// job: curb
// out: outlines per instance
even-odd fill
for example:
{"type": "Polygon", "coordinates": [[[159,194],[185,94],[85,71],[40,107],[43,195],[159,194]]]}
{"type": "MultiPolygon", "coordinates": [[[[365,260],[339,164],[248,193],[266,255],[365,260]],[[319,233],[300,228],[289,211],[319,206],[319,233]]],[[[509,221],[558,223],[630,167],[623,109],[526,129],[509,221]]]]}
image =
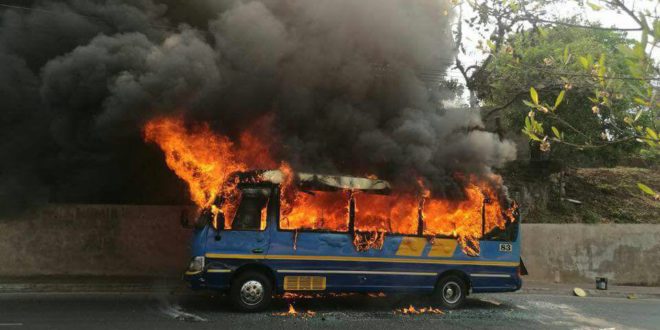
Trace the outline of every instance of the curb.
{"type": "Polygon", "coordinates": [[[522,293],[535,294],[562,295],[575,296],[573,289],[577,287],[582,289],[587,293],[587,297],[608,297],[617,298],[640,299],[660,299],[660,288],[656,287],[627,287],[625,288],[617,287],[606,290],[590,289],[584,289],[584,284],[580,284],[556,286],[541,287],[535,286],[527,287],[523,284],[522,290],[518,291],[522,293]]]}

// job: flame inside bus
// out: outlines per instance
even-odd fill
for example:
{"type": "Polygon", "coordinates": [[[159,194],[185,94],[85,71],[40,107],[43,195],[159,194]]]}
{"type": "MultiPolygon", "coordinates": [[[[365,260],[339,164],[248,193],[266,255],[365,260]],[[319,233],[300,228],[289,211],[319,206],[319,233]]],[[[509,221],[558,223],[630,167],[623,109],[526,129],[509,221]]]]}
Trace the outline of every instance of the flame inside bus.
{"type": "MultiPolygon", "coordinates": [[[[296,181],[294,172],[288,164],[274,160],[269,152],[270,145],[258,135],[260,122],[253,128],[246,129],[235,142],[226,137],[214,133],[207,124],[187,126],[184,120],[178,117],[162,117],[148,122],[144,128],[145,141],[156,143],[164,153],[167,165],[182,179],[187,183],[192,201],[201,209],[211,209],[215,215],[222,213],[225,219],[224,228],[231,228],[232,215],[236,213],[240,197],[237,187],[239,181],[231,174],[257,168],[279,168],[283,176],[280,186],[280,227],[284,229],[303,230],[349,231],[351,215],[355,232],[376,233],[370,236],[355,237],[356,244],[376,244],[386,233],[407,234],[418,234],[431,237],[440,236],[456,237],[465,251],[478,254],[478,240],[486,233],[497,228],[503,229],[508,222],[514,221],[515,202],[510,208],[499,197],[499,177],[494,177],[490,180],[481,180],[470,176],[464,186],[464,198],[459,200],[434,198],[418,179],[419,192],[394,191],[386,195],[351,189],[338,189],[327,191],[312,191],[301,189],[296,181]]],[[[262,229],[265,225],[266,217],[265,212],[262,216],[262,229]]]]}

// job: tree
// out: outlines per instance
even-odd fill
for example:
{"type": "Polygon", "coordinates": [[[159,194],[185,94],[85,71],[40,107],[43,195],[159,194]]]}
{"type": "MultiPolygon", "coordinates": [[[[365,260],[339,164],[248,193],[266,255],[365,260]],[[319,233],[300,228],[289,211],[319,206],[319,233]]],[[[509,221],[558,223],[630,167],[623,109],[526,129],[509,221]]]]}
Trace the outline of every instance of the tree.
{"type": "MultiPolygon", "coordinates": [[[[485,75],[490,64],[503,49],[513,54],[513,49],[509,50],[505,48],[512,35],[523,31],[534,32],[538,38],[546,37],[550,28],[563,26],[583,29],[591,33],[595,31],[637,32],[632,43],[626,42],[617,44],[616,51],[609,53],[604,51],[596,55],[590,50],[564,48],[561,55],[546,59],[557,61],[571,71],[561,72],[552,71],[548,76],[557,76],[556,84],[564,83],[563,88],[555,89],[554,94],[547,90],[549,85],[529,86],[529,96],[525,104],[530,110],[524,121],[523,132],[545,152],[550,151],[552,144],[568,146],[580,150],[591,150],[636,142],[641,155],[657,163],[660,146],[658,133],[660,102],[659,98],[660,72],[657,62],[653,60],[653,52],[660,42],[659,1],[596,0],[592,1],[574,0],[569,3],[596,11],[608,11],[625,15],[634,23],[634,27],[607,27],[575,17],[556,17],[552,6],[560,2],[549,0],[515,0],[493,1],[466,0],[465,4],[476,13],[473,17],[461,20],[456,30],[457,40],[462,41],[464,23],[489,32],[487,46],[491,52],[481,64],[466,67],[457,57],[456,67],[463,75],[471,95],[476,96],[480,83],[487,80],[485,75]],[[578,116],[560,109],[564,100],[580,98],[578,94],[571,91],[578,80],[582,91],[591,89],[590,95],[586,95],[582,102],[590,106],[578,116]],[[577,126],[585,124],[585,116],[590,116],[586,122],[597,123],[602,135],[596,140],[586,129],[577,126]],[[548,128],[550,121],[558,124],[548,128]]],[[[487,114],[505,109],[515,103],[519,96],[506,101],[491,98],[485,110],[487,114]]],[[[639,189],[660,199],[660,195],[641,183],[639,189]]],[[[535,68],[547,65],[545,56],[542,63],[534,63],[535,68]]],[[[476,103],[472,97],[471,106],[476,103]]]]}
{"type": "MultiPolygon", "coordinates": [[[[602,55],[610,60],[612,70],[624,74],[627,69],[626,58],[617,50],[617,45],[632,45],[634,41],[626,39],[622,32],[602,30],[592,31],[574,27],[559,26],[543,29],[540,34],[533,30],[526,30],[512,35],[484,69],[483,77],[475,86],[478,97],[487,105],[493,105],[510,103],[510,105],[497,111],[489,111],[483,116],[487,118],[496,114],[502,116],[508,129],[517,132],[525,129],[526,135],[535,134],[526,129],[533,119],[540,125],[547,128],[556,127],[550,131],[565,132],[563,142],[569,145],[552,149],[554,159],[576,163],[587,163],[616,162],[622,157],[639,151],[639,145],[633,141],[615,144],[605,144],[598,148],[584,148],[583,145],[593,145],[607,138],[619,138],[621,134],[615,129],[626,125],[623,120],[629,108],[635,105],[633,98],[622,94],[614,96],[610,108],[596,116],[592,116],[590,96],[593,92],[593,79],[584,74],[578,59],[573,57],[572,53],[579,53],[598,58],[602,55]],[[554,107],[539,108],[540,114],[531,110],[523,102],[528,102],[530,86],[534,87],[538,99],[557,100],[561,95],[555,111],[549,111],[554,107]]],[[[540,136],[531,136],[537,147],[541,146],[540,136]]],[[[644,86],[640,81],[634,81],[638,89],[644,86]]]]}
{"type": "MultiPolygon", "coordinates": [[[[580,149],[595,148],[634,141],[642,144],[641,155],[657,163],[660,155],[660,138],[658,134],[660,103],[659,97],[660,68],[651,55],[660,42],[660,19],[649,11],[635,12],[625,2],[618,0],[608,1],[602,0],[603,7],[595,4],[589,4],[595,10],[609,9],[626,13],[636,22],[641,33],[640,38],[631,44],[617,44],[618,55],[623,56],[625,65],[623,74],[615,61],[609,60],[604,52],[597,58],[587,52],[572,54],[566,50],[563,58],[575,57],[583,70],[582,76],[592,89],[592,95],[587,98],[591,104],[592,116],[598,118],[603,130],[601,142],[589,140],[581,143],[570,142],[564,133],[555,127],[551,128],[552,134],[548,133],[541,123],[535,118],[535,114],[550,117],[562,122],[569,123],[557,110],[562,98],[558,97],[550,105],[539,100],[538,92],[531,86],[530,91],[531,102],[524,103],[532,110],[526,120],[523,132],[533,140],[539,141],[541,150],[549,150],[551,142],[572,146],[580,149]],[[622,109],[617,110],[618,100],[625,99],[633,100],[622,109]],[[655,17],[651,24],[649,19],[655,17]]],[[[660,200],[660,194],[640,182],[638,185],[642,191],[660,200]]],[[[585,135],[584,130],[572,129],[574,135],[585,135]]],[[[559,93],[563,96],[568,92],[566,87],[559,93]]]]}

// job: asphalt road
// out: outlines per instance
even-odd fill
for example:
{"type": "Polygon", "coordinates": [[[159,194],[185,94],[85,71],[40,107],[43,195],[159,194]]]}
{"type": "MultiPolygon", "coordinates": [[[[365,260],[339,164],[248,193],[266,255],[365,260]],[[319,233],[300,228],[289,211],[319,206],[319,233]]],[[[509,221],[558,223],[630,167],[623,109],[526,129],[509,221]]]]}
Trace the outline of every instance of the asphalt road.
{"type": "Polygon", "coordinates": [[[660,329],[660,299],[634,299],[599,297],[580,298],[571,296],[520,293],[506,294],[472,295],[463,309],[439,314],[404,315],[394,309],[405,307],[411,303],[418,308],[429,304],[426,300],[406,296],[370,297],[362,295],[316,299],[296,299],[293,303],[298,312],[315,311],[315,315],[280,315],[288,310],[288,300],[277,299],[270,311],[256,314],[240,314],[232,311],[226,298],[195,294],[93,293],[0,293],[0,329],[160,329],[226,329],[249,328],[289,329],[327,327],[355,330],[362,329],[374,330],[396,328],[423,329],[479,328],[560,329],[660,329]]]}

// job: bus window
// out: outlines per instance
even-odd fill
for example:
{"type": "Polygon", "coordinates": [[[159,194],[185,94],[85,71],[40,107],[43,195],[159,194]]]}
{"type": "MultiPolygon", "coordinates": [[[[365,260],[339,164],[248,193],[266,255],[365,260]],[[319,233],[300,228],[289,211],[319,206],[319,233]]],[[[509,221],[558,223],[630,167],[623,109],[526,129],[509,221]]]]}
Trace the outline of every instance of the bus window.
{"type": "Polygon", "coordinates": [[[484,216],[485,216],[484,222],[485,226],[483,229],[484,235],[483,239],[488,240],[511,241],[516,241],[518,230],[518,221],[511,221],[515,219],[509,219],[501,214],[501,212],[498,207],[495,207],[491,204],[485,204],[484,207],[485,212],[484,216]]]}
{"type": "Polygon", "coordinates": [[[420,202],[415,198],[405,198],[405,196],[368,194],[364,193],[357,193],[354,198],[355,200],[355,231],[378,231],[399,234],[415,235],[418,231],[419,217],[418,207],[420,202]]]}
{"type": "Polygon", "coordinates": [[[311,230],[326,231],[347,232],[349,220],[349,193],[345,191],[297,191],[291,201],[282,199],[281,204],[280,229],[287,230],[311,230]]]}
{"type": "Polygon", "coordinates": [[[486,232],[483,239],[485,240],[508,241],[514,241],[517,239],[518,227],[519,223],[518,221],[512,222],[507,221],[503,229],[496,227],[492,228],[490,231],[486,232]]]}
{"type": "Polygon", "coordinates": [[[261,188],[244,188],[240,190],[240,202],[231,223],[230,228],[224,228],[230,230],[264,230],[266,226],[267,206],[269,198],[269,189],[261,188]]]}

